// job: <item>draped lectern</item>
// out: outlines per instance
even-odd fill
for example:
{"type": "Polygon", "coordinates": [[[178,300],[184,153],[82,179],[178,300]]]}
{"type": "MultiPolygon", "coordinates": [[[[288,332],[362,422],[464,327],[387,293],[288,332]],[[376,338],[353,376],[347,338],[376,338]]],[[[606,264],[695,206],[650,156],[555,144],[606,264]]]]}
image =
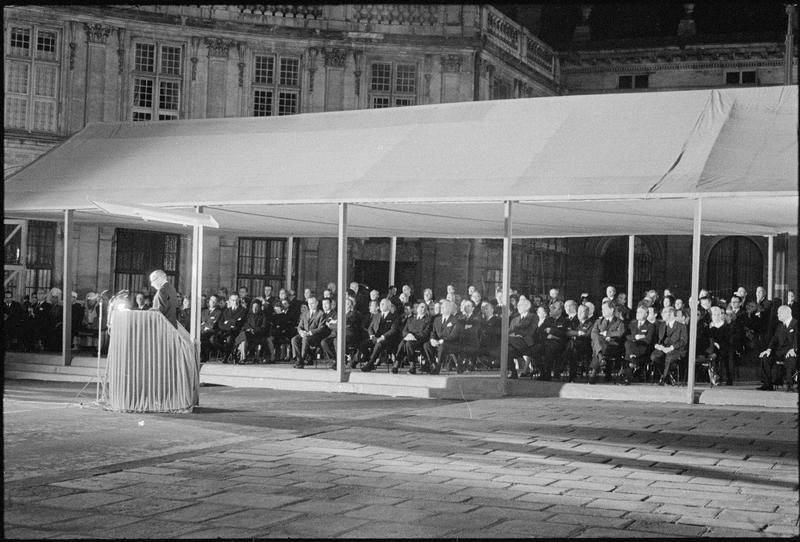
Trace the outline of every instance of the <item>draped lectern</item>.
{"type": "Polygon", "coordinates": [[[146,311],[122,310],[115,311],[112,317],[108,355],[108,406],[114,411],[145,412],[189,412],[199,402],[199,353],[188,332],[179,324],[176,329],[159,311],[146,311]]]}

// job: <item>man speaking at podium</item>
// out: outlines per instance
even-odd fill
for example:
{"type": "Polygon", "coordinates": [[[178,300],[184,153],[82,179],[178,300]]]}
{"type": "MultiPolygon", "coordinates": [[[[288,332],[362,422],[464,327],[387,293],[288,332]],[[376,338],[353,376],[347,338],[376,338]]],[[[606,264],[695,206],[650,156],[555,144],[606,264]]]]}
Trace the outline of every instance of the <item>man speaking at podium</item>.
{"type": "Polygon", "coordinates": [[[173,327],[177,327],[178,296],[176,290],[168,281],[167,275],[164,271],[159,269],[152,272],[149,277],[152,287],[157,290],[153,300],[153,307],[149,310],[159,311],[169,320],[173,327]]]}

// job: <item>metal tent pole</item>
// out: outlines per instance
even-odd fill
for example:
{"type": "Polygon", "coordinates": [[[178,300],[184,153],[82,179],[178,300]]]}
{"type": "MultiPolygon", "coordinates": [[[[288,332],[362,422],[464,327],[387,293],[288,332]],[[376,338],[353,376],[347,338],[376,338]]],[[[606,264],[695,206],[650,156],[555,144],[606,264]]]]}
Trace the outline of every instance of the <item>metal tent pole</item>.
{"type": "Polygon", "coordinates": [[[504,201],[504,228],[503,249],[502,272],[502,311],[500,353],[500,395],[507,395],[508,355],[508,340],[510,319],[509,296],[510,291],[511,269],[512,229],[512,201],[504,201]]]}
{"type": "Polygon", "coordinates": [[[767,236],[768,244],[768,254],[767,277],[767,298],[772,300],[774,293],[774,242],[775,236],[772,235],[767,236]]]}
{"type": "Polygon", "coordinates": [[[688,368],[687,381],[687,400],[688,404],[694,404],[695,363],[697,343],[697,333],[699,322],[699,283],[700,261],[701,224],[702,218],[702,200],[698,198],[695,203],[693,226],[692,249],[691,300],[691,316],[689,334],[688,368]]]}
{"type": "Polygon", "coordinates": [[[293,260],[293,254],[294,236],[287,237],[286,254],[286,274],[285,278],[284,287],[287,291],[292,289],[293,260]]]}
{"type": "Polygon", "coordinates": [[[397,242],[397,237],[394,236],[390,238],[389,270],[389,280],[388,278],[389,285],[395,285],[395,279],[396,277],[395,272],[396,264],[397,242]]]}
{"type": "Polygon", "coordinates": [[[635,235],[629,235],[628,242],[628,263],[627,286],[627,304],[629,309],[633,308],[634,267],[635,245],[635,235]]]}
{"type": "Polygon", "coordinates": [[[64,366],[70,365],[72,358],[72,298],[71,293],[73,288],[72,271],[72,253],[70,249],[72,233],[74,225],[74,211],[68,208],[64,213],[63,241],[64,245],[63,262],[62,293],[62,353],[64,366]]]}
{"type": "Polygon", "coordinates": [[[347,203],[339,203],[338,238],[337,294],[337,323],[336,350],[336,359],[337,375],[340,382],[345,382],[347,377],[345,373],[346,343],[346,314],[347,278],[346,274],[347,270],[347,203]]]}

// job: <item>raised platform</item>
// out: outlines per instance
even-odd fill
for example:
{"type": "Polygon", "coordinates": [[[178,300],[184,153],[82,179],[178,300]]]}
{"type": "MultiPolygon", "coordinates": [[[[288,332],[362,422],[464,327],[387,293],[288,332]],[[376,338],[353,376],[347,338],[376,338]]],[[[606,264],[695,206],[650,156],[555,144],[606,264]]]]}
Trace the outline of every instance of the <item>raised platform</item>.
{"type": "MultiPolygon", "coordinates": [[[[200,375],[201,384],[256,388],[366,394],[387,396],[468,400],[501,397],[499,373],[490,371],[460,375],[456,374],[424,375],[392,374],[383,366],[370,373],[364,373],[358,370],[347,372],[347,382],[339,382],[336,371],[325,368],[324,364],[299,370],[287,364],[263,365],[236,365],[206,362],[201,368],[200,375]]],[[[559,397],[569,399],[611,400],[674,403],[687,403],[686,388],[645,384],[621,385],[550,382],[523,380],[508,380],[507,395],[518,397],[559,397]]],[[[81,355],[74,357],[70,366],[63,366],[59,354],[6,352],[4,378],[56,381],[90,382],[97,379],[98,361],[96,357],[81,355]]],[[[798,408],[798,394],[781,391],[768,392],[756,391],[757,382],[745,382],[731,387],[709,388],[707,384],[699,384],[694,391],[694,402],[711,405],[728,405],[773,408],[798,408]]],[[[106,359],[101,357],[99,373],[105,375],[106,359]]]]}

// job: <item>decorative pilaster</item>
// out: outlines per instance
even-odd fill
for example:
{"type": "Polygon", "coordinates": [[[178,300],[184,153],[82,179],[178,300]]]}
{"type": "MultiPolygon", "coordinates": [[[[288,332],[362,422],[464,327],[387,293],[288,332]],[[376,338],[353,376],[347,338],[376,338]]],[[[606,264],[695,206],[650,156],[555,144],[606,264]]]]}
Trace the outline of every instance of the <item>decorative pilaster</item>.
{"type": "Polygon", "coordinates": [[[191,80],[196,82],[199,47],[202,40],[200,37],[194,36],[190,39],[191,47],[191,55],[190,59],[191,65],[191,80]]]}
{"type": "Polygon", "coordinates": [[[424,90],[424,95],[428,102],[430,99],[430,86],[432,78],[433,60],[433,56],[429,54],[425,54],[423,62],[423,75],[425,83],[424,90]]]}
{"type": "Polygon", "coordinates": [[[225,38],[210,37],[206,37],[204,41],[208,48],[208,54],[209,58],[217,58],[228,59],[230,48],[236,46],[237,42],[233,40],[225,38]]]}
{"type": "Polygon", "coordinates": [[[239,88],[243,88],[244,78],[244,70],[246,65],[244,61],[245,55],[245,47],[244,43],[237,43],[237,50],[239,61],[237,64],[238,70],[238,84],[239,88]]]}
{"type": "Polygon", "coordinates": [[[353,51],[354,64],[355,68],[354,72],[355,86],[355,92],[356,96],[360,96],[360,81],[362,73],[361,68],[361,63],[362,53],[357,51],[353,51]]]}
{"type": "Polygon", "coordinates": [[[320,51],[317,47],[312,47],[308,49],[307,59],[308,58],[309,87],[309,92],[313,94],[314,88],[314,84],[316,68],[316,61],[320,51]]]}
{"type": "Polygon", "coordinates": [[[87,40],[88,43],[102,44],[106,44],[109,35],[110,35],[112,28],[101,24],[93,23],[85,23],[84,26],[86,30],[87,40]]]}
{"type": "Polygon", "coordinates": [[[123,28],[117,28],[118,47],[117,51],[118,59],[118,74],[122,75],[124,73],[125,55],[124,41],[125,29],[123,28]]]}
{"type": "Polygon", "coordinates": [[[463,63],[463,57],[460,55],[454,55],[441,55],[441,64],[443,72],[448,73],[460,73],[463,63]]]}
{"type": "Polygon", "coordinates": [[[347,55],[347,50],[339,48],[326,48],[323,49],[323,53],[326,67],[343,68],[345,67],[347,55]]]}

